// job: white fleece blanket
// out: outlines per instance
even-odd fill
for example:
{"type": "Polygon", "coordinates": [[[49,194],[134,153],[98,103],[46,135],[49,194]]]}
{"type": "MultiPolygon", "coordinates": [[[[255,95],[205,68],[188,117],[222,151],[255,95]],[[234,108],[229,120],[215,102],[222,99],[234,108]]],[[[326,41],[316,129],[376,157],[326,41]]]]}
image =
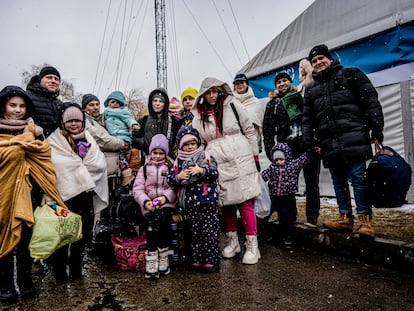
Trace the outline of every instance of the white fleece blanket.
{"type": "Polygon", "coordinates": [[[100,212],[108,206],[109,197],[106,162],[104,155],[100,150],[96,142],[89,132],[85,130],[85,139],[92,144],[84,159],[81,159],[71,148],[68,141],[61,133],[61,129],[57,129],[48,137],[52,150],[52,161],[55,167],[57,179],[57,188],[61,196],[64,201],[68,200],[85,191],[94,191],[96,195],[94,197],[94,210],[95,214],[100,212]]]}

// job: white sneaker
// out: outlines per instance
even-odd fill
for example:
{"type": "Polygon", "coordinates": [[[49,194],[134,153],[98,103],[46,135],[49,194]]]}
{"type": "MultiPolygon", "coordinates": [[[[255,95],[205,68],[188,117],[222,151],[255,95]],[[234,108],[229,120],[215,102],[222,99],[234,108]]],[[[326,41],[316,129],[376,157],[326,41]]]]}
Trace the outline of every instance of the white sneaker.
{"type": "Polygon", "coordinates": [[[227,239],[227,244],[224,248],[222,252],[222,256],[225,258],[233,258],[236,254],[241,252],[241,250],[238,238],[237,232],[228,232],[226,233],[227,239]]]}
{"type": "Polygon", "coordinates": [[[158,278],[159,276],[159,272],[158,270],[159,266],[158,255],[158,251],[154,251],[150,252],[151,251],[146,251],[146,265],[145,278],[149,279],[152,278],[158,278]]]}
{"type": "Polygon", "coordinates": [[[158,249],[158,272],[162,275],[168,275],[170,272],[169,264],[168,251],[168,247],[162,249],[158,249]]]}
{"type": "Polygon", "coordinates": [[[317,225],[310,222],[306,222],[303,224],[309,228],[317,228],[317,225]]]}
{"type": "Polygon", "coordinates": [[[244,264],[256,264],[260,258],[261,257],[260,252],[258,248],[258,244],[257,237],[258,236],[248,235],[246,237],[246,244],[245,242],[246,247],[246,251],[243,257],[242,262],[244,264]]]}

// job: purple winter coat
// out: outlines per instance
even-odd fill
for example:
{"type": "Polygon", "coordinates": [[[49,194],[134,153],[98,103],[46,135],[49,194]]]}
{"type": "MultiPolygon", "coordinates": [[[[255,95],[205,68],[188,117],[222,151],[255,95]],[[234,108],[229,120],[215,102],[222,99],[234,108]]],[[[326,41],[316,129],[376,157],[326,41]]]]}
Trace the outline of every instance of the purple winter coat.
{"type": "Polygon", "coordinates": [[[270,195],[279,196],[295,193],[298,191],[298,181],[300,172],[303,166],[309,162],[309,158],[305,152],[297,158],[292,160],[292,153],[289,146],[284,143],[278,143],[272,148],[271,155],[277,150],[283,151],[285,155],[285,165],[277,165],[276,163],[272,162],[267,169],[266,169],[261,173],[264,181],[269,181],[268,186],[270,195]]]}
{"type": "Polygon", "coordinates": [[[136,201],[139,205],[144,216],[148,212],[145,208],[145,202],[153,199],[159,196],[165,196],[167,199],[167,203],[162,206],[165,207],[177,207],[177,197],[175,191],[167,184],[167,177],[169,170],[169,168],[165,162],[155,162],[149,159],[148,159],[145,165],[146,167],[146,179],[144,176],[144,166],[140,168],[133,185],[133,195],[136,201]]]}

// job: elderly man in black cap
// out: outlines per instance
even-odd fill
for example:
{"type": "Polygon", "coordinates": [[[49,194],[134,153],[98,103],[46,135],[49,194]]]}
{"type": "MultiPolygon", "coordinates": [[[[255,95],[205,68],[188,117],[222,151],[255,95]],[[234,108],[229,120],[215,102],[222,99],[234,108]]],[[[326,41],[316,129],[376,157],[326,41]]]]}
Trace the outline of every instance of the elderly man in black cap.
{"type": "Polygon", "coordinates": [[[27,93],[33,102],[35,110],[34,118],[36,123],[43,128],[45,137],[48,137],[59,125],[58,121],[61,108],[63,104],[58,98],[61,79],[60,74],[57,69],[51,66],[47,66],[42,68],[39,74],[32,77],[27,87],[27,93]]]}
{"type": "Polygon", "coordinates": [[[352,231],[354,222],[352,210],[349,182],[352,184],[359,223],[358,235],[374,237],[375,232],[372,226],[372,208],[367,198],[365,180],[366,161],[373,157],[371,143],[376,141],[382,144],[384,120],[381,106],[378,100],[378,94],[366,75],[359,68],[344,68],[337,59],[333,58],[326,45],[317,45],[311,49],[308,58],[312,65],[314,82],[305,92],[302,130],[304,143],[310,149],[316,148],[321,155],[325,167],[329,168],[335,192],[339,210],[339,219],[324,221],[324,226],[331,229],[352,231]]]}
{"type": "MultiPolygon", "coordinates": [[[[270,161],[272,161],[272,156],[271,151],[275,143],[275,135],[277,143],[287,143],[291,149],[293,158],[296,158],[306,151],[302,143],[302,122],[303,100],[302,96],[296,89],[292,87],[292,77],[286,72],[280,72],[275,75],[274,83],[277,90],[269,93],[270,100],[267,104],[264,117],[263,126],[263,135],[266,154],[270,161]]],[[[314,153],[310,153],[311,160],[303,169],[306,188],[305,190],[306,198],[306,220],[305,225],[312,228],[316,228],[319,215],[320,205],[319,186],[320,162],[320,157],[314,153]]]]}

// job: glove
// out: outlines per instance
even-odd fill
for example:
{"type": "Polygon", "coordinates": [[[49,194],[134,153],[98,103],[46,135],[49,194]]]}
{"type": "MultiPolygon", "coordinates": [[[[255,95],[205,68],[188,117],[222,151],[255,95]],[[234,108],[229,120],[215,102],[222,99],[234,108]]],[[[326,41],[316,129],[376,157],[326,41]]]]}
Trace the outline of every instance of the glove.
{"type": "Polygon", "coordinates": [[[382,144],[384,137],[382,132],[376,131],[373,130],[372,133],[371,142],[375,142],[373,141],[377,140],[379,144],[382,144]]]}
{"type": "Polygon", "coordinates": [[[259,159],[260,158],[256,155],[255,157],[254,155],[254,158],[256,166],[258,172],[260,173],[261,169],[259,159]]]}
{"type": "Polygon", "coordinates": [[[45,194],[43,194],[41,202],[41,206],[50,202],[55,202],[49,195],[45,194]]]}
{"type": "Polygon", "coordinates": [[[88,151],[91,146],[91,144],[87,142],[80,141],[77,145],[79,157],[84,158],[86,155],[88,151]]]}
{"type": "Polygon", "coordinates": [[[165,201],[167,201],[165,196],[160,196],[155,198],[154,198],[152,202],[152,207],[153,209],[157,209],[159,208],[167,202],[165,201]]]}
{"type": "Polygon", "coordinates": [[[144,204],[145,209],[148,211],[152,211],[152,206],[153,204],[151,200],[147,200],[144,204]]]}

